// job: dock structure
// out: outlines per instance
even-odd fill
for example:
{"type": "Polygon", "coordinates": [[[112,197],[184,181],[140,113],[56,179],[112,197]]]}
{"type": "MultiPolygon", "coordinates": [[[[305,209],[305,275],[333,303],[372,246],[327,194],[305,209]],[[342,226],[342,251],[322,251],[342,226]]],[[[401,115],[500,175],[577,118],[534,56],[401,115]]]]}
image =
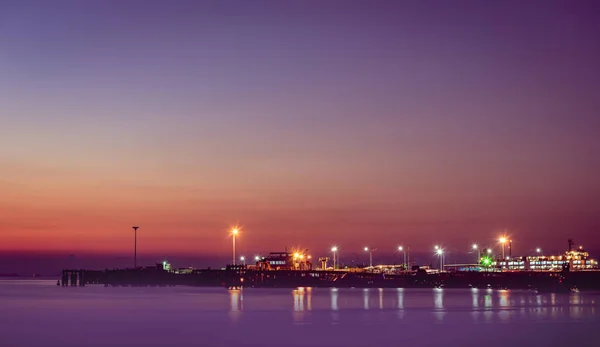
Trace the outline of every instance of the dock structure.
{"type": "Polygon", "coordinates": [[[335,270],[268,270],[242,265],[230,265],[223,269],[196,269],[187,271],[167,270],[162,267],[140,267],[133,269],[117,269],[100,271],[84,270],[62,270],[62,286],[84,286],[90,284],[98,284],[106,286],[184,286],[221,287],[235,289],[252,287],[257,288],[335,287],[340,288],[434,288],[438,287],[451,288],[531,289],[548,288],[554,289],[576,287],[581,290],[600,290],[600,271],[554,272],[536,272],[526,271],[504,272],[486,272],[464,271],[433,273],[422,270],[393,274],[374,272],[335,270]]]}
{"type": "Polygon", "coordinates": [[[62,279],[61,283],[63,287],[70,286],[85,286],[86,282],[85,275],[88,271],[83,269],[77,270],[72,270],[66,269],[62,271],[62,279]]]}

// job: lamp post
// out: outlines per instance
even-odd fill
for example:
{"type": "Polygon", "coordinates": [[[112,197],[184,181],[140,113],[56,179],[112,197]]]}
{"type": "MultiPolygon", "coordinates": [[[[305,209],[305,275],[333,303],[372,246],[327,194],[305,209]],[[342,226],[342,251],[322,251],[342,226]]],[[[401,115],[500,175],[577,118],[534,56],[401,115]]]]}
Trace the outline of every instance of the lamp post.
{"type": "Polygon", "coordinates": [[[338,250],[338,248],[337,246],[333,246],[331,249],[331,250],[333,254],[333,270],[337,269],[336,268],[337,263],[336,254],[338,250]]]}
{"type": "Polygon", "coordinates": [[[499,240],[500,244],[501,242],[502,252],[502,259],[506,258],[505,257],[505,244],[507,240],[506,237],[501,237],[499,240]]]}
{"type": "Polygon", "coordinates": [[[370,247],[365,247],[364,250],[369,252],[369,268],[370,266],[372,269],[373,264],[372,266],[372,252],[376,250],[377,249],[368,248],[370,247]]]}
{"type": "Polygon", "coordinates": [[[238,235],[239,231],[237,228],[233,228],[231,232],[232,236],[232,243],[233,241],[232,248],[232,255],[233,265],[236,265],[236,236],[238,235]]]}
{"type": "Polygon", "coordinates": [[[133,226],[134,234],[134,269],[137,268],[137,231],[139,227],[140,226],[133,226]]]}
{"type": "Polygon", "coordinates": [[[440,257],[440,272],[444,271],[443,270],[443,251],[442,249],[438,247],[436,252],[440,257]]]}
{"type": "Polygon", "coordinates": [[[477,251],[478,256],[477,258],[477,262],[478,264],[481,258],[480,250],[477,244],[473,244],[472,247],[472,249],[477,251]]]}
{"type": "Polygon", "coordinates": [[[246,257],[242,256],[241,255],[240,260],[242,263],[242,265],[245,265],[245,258],[246,257]]]}
{"type": "Polygon", "coordinates": [[[403,246],[398,246],[398,251],[403,253],[404,259],[404,269],[406,272],[407,268],[407,264],[406,251],[405,251],[403,246]]]}

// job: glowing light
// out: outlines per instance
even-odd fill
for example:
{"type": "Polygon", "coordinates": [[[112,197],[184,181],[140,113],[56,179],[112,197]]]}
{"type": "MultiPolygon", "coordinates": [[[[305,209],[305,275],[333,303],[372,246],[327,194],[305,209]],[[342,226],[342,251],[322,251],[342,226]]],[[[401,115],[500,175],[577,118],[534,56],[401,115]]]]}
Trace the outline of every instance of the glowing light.
{"type": "Polygon", "coordinates": [[[473,244],[472,247],[474,249],[478,249],[478,245],[477,244],[473,244]]]}
{"type": "Polygon", "coordinates": [[[294,255],[294,259],[298,258],[300,254],[299,253],[295,253],[294,255]]]}
{"type": "Polygon", "coordinates": [[[333,246],[331,250],[333,252],[337,252],[338,248],[337,246],[333,246]]]}
{"type": "Polygon", "coordinates": [[[260,259],[260,255],[259,257],[258,255],[254,257],[255,261],[259,261],[260,259]]]}
{"type": "Polygon", "coordinates": [[[304,255],[303,254],[299,254],[299,258],[302,259],[304,259],[304,255]]]}
{"type": "Polygon", "coordinates": [[[240,258],[241,261],[244,261],[245,259],[244,255],[243,257],[242,255],[240,258]]]}
{"type": "Polygon", "coordinates": [[[438,250],[439,248],[439,247],[437,244],[434,248],[436,249],[434,250],[438,250]]]}
{"type": "Polygon", "coordinates": [[[540,253],[541,251],[540,247],[539,249],[538,247],[536,250],[537,253],[540,253]]]}
{"type": "Polygon", "coordinates": [[[231,229],[233,230],[231,231],[232,235],[236,235],[240,232],[239,231],[237,228],[233,228],[235,229],[231,229]]]}
{"type": "Polygon", "coordinates": [[[500,243],[506,243],[507,241],[506,237],[501,237],[499,240],[500,243]]]}
{"type": "Polygon", "coordinates": [[[403,246],[399,246],[398,249],[398,251],[403,251],[403,246]]]}
{"type": "Polygon", "coordinates": [[[307,259],[311,259],[312,257],[313,256],[309,255],[308,254],[307,259]]]}
{"type": "Polygon", "coordinates": [[[492,253],[492,250],[491,249],[487,249],[487,253],[490,254],[492,253]]]}
{"type": "Polygon", "coordinates": [[[368,247],[364,247],[364,251],[369,251],[369,248],[368,247]]]}
{"type": "Polygon", "coordinates": [[[437,253],[438,255],[442,255],[443,254],[443,250],[440,248],[441,249],[437,249],[437,253]]]}

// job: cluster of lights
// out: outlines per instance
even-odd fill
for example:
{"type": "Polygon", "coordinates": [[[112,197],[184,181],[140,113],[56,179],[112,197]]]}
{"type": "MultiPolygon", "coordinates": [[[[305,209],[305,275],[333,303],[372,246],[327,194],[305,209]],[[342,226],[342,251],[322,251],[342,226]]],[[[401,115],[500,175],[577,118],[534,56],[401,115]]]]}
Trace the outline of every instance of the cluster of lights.
{"type": "MultiPolygon", "coordinates": [[[[488,248],[483,250],[488,254],[481,256],[480,254],[478,258],[481,265],[490,267],[493,262],[491,254],[492,254],[492,249],[488,248]]],[[[293,259],[303,261],[306,259],[311,259],[311,255],[307,255],[300,252],[295,252],[293,255],[293,259]]],[[[240,232],[240,228],[236,227],[230,230],[230,232],[233,238],[233,245],[234,261],[235,259],[235,238],[240,232]]],[[[441,257],[444,253],[444,249],[437,245],[434,247],[435,253],[441,257]]],[[[503,236],[498,239],[503,248],[503,254],[504,252],[504,244],[511,241],[505,236],[503,236]]],[[[376,250],[376,248],[364,247],[364,251],[370,253],[370,261],[372,264],[372,252],[376,250]]],[[[334,263],[335,265],[336,255],[339,249],[337,246],[333,246],[330,251],[334,253],[334,263]]],[[[479,253],[479,246],[473,243],[471,248],[479,253]]],[[[396,249],[400,252],[404,252],[404,247],[399,245],[396,249]]],[[[264,258],[257,255],[253,258],[257,262],[264,258]]],[[[542,251],[540,247],[536,248],[536,253],[541,254],[542,251]]],[[[245,263],[245,257],[241,256],[240,261],[245,263]]],[[[580,252],[584,248],[579,245],[580,252]]],[[[573,256],[567,256],[567,260],[573,256]]],[[[550,257],[554,260],[554,255],[550,257]]],[[[570,253],[576,253],[574,250],[570,253]]],[[[509,257],[505,258],[509,260],[509,257]]],[[[562,257],[558,258],[562,260],[562,257]]]]}
{"type": "Polygon", "coordinates": [[[307,259],[311,259],[311,255],[306,255],[302,253],[296,252],[293,256],[294,260],[300,259],[301,260],[307,259]]]}

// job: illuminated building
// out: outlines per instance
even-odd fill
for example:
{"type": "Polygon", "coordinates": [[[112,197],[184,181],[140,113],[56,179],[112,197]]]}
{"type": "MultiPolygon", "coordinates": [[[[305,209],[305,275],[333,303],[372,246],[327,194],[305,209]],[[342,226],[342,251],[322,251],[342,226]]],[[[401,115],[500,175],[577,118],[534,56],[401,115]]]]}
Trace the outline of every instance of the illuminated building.
{"type": "Polygon", "coordinates": [[[171,271],[171,265],[172,264],[168,263],[166,260],[162,262],[162,267],[164,271],[171,271]]]}
{"type": "Polygon", "coordinates": [[[542,271],[562,271],[564,267],[568,267],[570,271],[574,271],[594,269],[598,269],[598,261],[590,258],[588,252],[584,251],[582,247],[578,247],[580,249],[567,251],[562,255],[550,255],[552,256],[541,255],[521,257],[515,257],[503,259],[499,259],[491,263],[490,267],[505,270],[519,270],[542,271]]]}
{"type": "Polygon", "coordinates": [[[311,256],[305,252],[271,252],[268,257],[263,257],[256,262],[256,267],[265,270],[312,270],[311,256]]]}

